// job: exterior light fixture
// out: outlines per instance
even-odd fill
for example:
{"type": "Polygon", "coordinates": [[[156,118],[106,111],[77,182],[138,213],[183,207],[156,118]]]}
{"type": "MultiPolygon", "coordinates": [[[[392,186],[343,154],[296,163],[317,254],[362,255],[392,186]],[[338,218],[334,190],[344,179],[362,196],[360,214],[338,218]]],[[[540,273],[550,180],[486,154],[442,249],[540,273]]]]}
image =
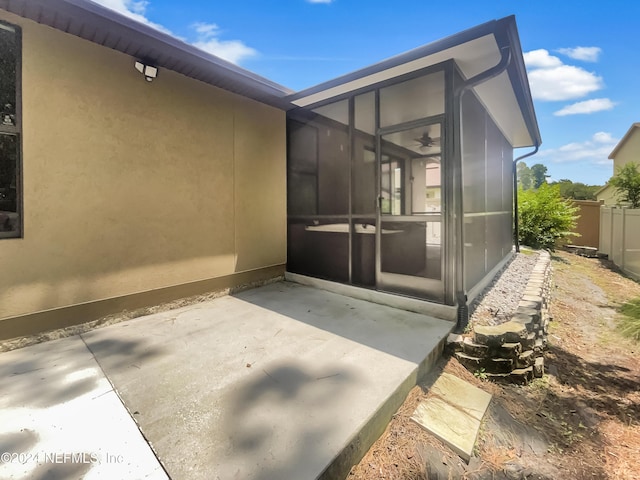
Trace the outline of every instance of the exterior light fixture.
{"type": "Polygon", "coordinates": [[[146,81],[150,82],[157,77],[158,72],[158,68],[154,66],[146,64],[140,61],[135,61],[135,69],[137,70],[145,76],[146,81]]]}

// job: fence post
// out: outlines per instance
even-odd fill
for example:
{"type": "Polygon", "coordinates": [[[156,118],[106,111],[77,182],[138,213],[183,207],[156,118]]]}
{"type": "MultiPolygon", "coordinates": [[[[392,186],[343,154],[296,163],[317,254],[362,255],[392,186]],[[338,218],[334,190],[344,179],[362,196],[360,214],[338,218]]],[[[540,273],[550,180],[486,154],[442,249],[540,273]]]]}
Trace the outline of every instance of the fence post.
{"type": "Polygon", "coordinates": [[[625,243],[626,229],[626,213],[627,207],[622,207],[622,221],[621,219],[622,224],[621,251],[621,269],[626,272],[625,255],[625,251],[626,247],[625,243]]]}
{"type": "Polygon", "coordinates": [[[603,249],[602,235],[603,215],[602,211],[602,207],[601,205],[599,212],[600,221],[599,228],[598,236],[599,240],[599,247],[598,249],[601,254],[603,252],[602,247],[603,249]]]}
{"type": "Polygon", "coordinates": [[[609,231],[610,238],[609,247],[610,253],[609,258],[612,262],[614,259],[614,207],[610,207],[609,211],[610,213],[610,233],[609,231]]]}

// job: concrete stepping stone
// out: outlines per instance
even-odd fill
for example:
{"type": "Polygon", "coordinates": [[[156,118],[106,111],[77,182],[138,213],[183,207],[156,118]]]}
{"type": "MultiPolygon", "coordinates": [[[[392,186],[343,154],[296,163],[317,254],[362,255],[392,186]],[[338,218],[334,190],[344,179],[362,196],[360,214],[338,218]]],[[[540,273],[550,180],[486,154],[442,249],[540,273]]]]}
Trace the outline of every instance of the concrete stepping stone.
{"type": "Polygon", "coordinates": [[[419,404],[411,418],[416,423],[447,445],[468,463],[471,457],[482,419],[490,403],[491,395],[452,375],[443,373],[434,384],[429,391],[434,394],[419,404]]]}

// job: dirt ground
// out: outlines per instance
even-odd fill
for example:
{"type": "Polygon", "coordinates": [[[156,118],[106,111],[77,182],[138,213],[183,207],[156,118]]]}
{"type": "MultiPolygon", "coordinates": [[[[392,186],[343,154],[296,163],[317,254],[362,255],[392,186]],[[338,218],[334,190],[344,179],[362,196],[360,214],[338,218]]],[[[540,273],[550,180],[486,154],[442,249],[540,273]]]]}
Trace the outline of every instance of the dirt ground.
{"type": "Polygon", "coordinates": [[[424,383],[414,388],[385,431],[359,464],[352,469],[349,480],[380,479],[408,480],[431,479],[541,479],[565,480],[600,479],[623,480],[640,479],[640,345],[623,338],[616,330],[616,309],[621,303],[640,296],[640,285],[622,275],[606,260],[584,258],[563,252],[553,254],[554,290],[551,305],[552,320],[549,335],[549,348],[545,355],[546,375],[525,386],[498,384],[484,380],[467,371],[451,358],[443,358],[424,383]],[[419,402],[429,395],[429,386],[443,370],[466,380],[494,396],[484,419],[475,449],[475,456],[467,466],[450,450],[409,419],[419,402]]]}

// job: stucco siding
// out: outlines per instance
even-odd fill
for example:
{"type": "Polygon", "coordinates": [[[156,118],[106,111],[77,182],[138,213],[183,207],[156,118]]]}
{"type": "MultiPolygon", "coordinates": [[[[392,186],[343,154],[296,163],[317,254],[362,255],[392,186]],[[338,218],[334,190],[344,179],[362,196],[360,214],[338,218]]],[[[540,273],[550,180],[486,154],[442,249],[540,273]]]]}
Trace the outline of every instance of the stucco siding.
{"type": "Polygon", "coordinates": [[[596,196],[597,200],[605,205],[615,205],[619,203],[617,197],[617,193],[615,188],[610,185],[607,185],[597,193],[596,196]]]}
{"type": "Polygon", "coordinates": [[[640,164],[640,128],[633,128],[628,138],[620,148],[616,154],[614,160],[614,170],[613,174],[617,173],[617,169],[630,162],[634,162],[640,164]]]}
{"type": "Polygon", "coordinates": [[[133,68],[134,58],[3,12],[0,19],[22,26],[24,239],[0,240],[0,319],[45,310],[213,278],[286,262],[285,112],[165,70],[150,84],[133,68]]]}
{"type": "Polygon", "coordinates": [[[256,103],[247,99],[240,99],[236,102],[234,147],[235,153],[235,173],[236,259],[235,272],[258,268],[262,266],[283,263],[286,258],[286,239],[279,234],[286,236],[286,216],[281,213],[286,211],[286,172],[282,159],[286,157],[286,144],[283,138],[286,126],[285,116],[274,117],[272,108],[266,106],[256,107],[256,103]]]}

